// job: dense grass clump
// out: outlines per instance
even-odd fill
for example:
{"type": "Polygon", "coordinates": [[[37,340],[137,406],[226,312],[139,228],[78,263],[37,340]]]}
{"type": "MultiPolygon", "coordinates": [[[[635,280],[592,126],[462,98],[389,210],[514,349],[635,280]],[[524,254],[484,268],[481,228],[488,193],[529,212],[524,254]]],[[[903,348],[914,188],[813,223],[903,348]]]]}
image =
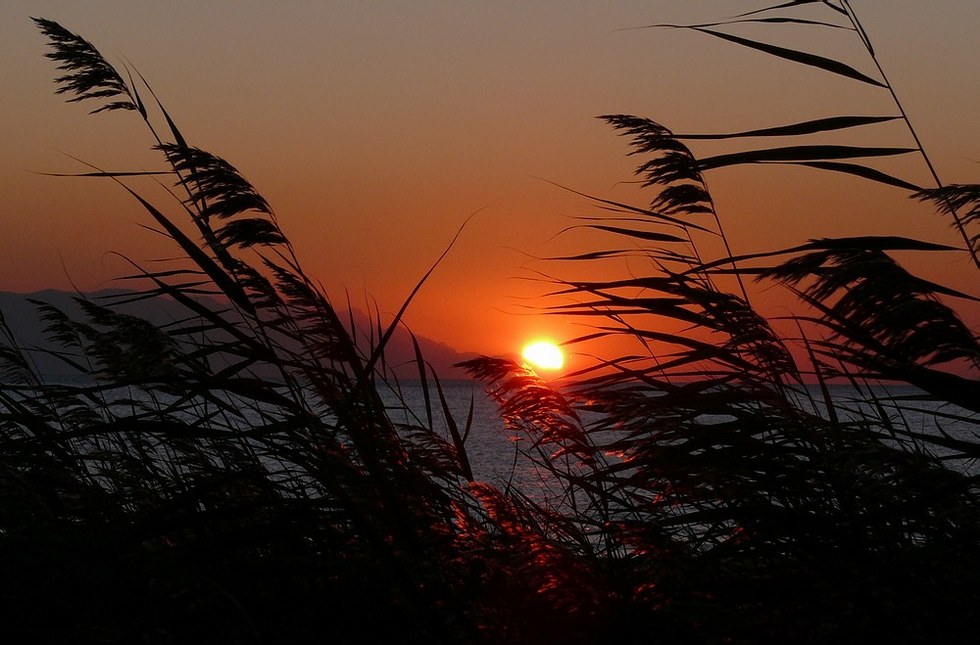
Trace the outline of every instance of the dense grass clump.
{"type": "MultiPolygon", "coordinates": [[[[596,200],[616,213],[609,222],[583,224],[619,241],[576,258],[583,265],[632,257],[631,272],[619,280],[556,279],[556,293],[578,298],[551,311],[589,321],[594,331],[568,344],[589,347],[610,339],[631,339],[641,351],[603,359],[556,384],[543,381],[527,365],[487,356],[463,364],[497,400],[508,431],[521,436],[523,467],[536,468],[547,484],[532,491],[474,480],[466,452],[469,424],[451,416],[441,385],[418,352],[416,372],[428,404],[409,422],[387,394],[401,391],[384,358],[399,317],[364,334],[340,313],[299,263],[270,206],[230,163],[187,143],[161,104],[108,63],[91,44],[52,21],[37,19],[62,74],[58,91],[107,111],[133,112],[146,122],[178,198],[168,207],[152,204],[125,183],[134,173],[88,172],[120,183],[180,250],[182,262],[124,277],[140,288],[95,301],[80,295],[81,318],[38,302],[52,346],[25,349],[0,319],[0,609],[7,638],[39,642],[615,643],[635,639],[673,643],[974,642],[980,628],[976,582],[980,573],[980,492],[977,481],[980,344],[954,304],[976,298],[914,276],[895,259],[894,252],[961,253],[976,262],[977,186],[942,185],[929,190],[871,167],[869,158],[926,152],[916,147],[782,146],[697,158],[687,142],[704,139],[781,138],[842,131],[901,116],[835,116],[745,133],[676,135],[660,123],[627,114],[602,117],[631,142],[642,182],[656,192],[647,206],[596,200]],[[934,202],[964,237],[964,249],[891,236],[821,239],[749,256],[734,255],[704,175],[713,169],[740,163],[790,163],[866,177],[934,202]],[[750,300],[751,281],[789,290],[802,307],[787,327],[762,315],[750,300]],[[163,300],[182,314],[163,326],[120,311],[120,305],[163,300]],[[55,357],[74,378],[53,383],[33,366],[38,351],[55,357]],[[700,239],[721,238],[726,253],[709,258],[700,239]]],[[[837,61],[732,35],[716,25],[694,25],[696,31],[890,90],[887,79],[868,77],[837,61]]],[[[821,3],[831,15],[871,45],[846,1],[821,3]]]]}

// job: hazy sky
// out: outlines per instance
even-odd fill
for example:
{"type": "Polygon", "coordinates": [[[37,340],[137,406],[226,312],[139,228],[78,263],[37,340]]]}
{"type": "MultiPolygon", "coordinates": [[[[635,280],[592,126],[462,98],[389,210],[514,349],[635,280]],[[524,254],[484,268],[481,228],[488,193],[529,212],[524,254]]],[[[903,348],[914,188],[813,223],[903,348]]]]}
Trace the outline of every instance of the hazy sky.
{"type": "MultiPolygon", "coordinates": [[[[601,197],[641,203],[649,198],[627,183],[637,159],[626,158],[626,142],[593,117],[606,113],[631,113],[656,119],[677,131],[741,130],[837,114],[894,114],[887,94],[691,32],[661,29],[625,30],[650,23],[713,20],[763,6],[765,2],[665,0],[623,2],[539,1],[304,2],[4,0],[0,4],[2,79],[0,137],[0,290],[112,286],[110,279],[128,270],[112,251],[146,262],[174,253],[166,242],[138,226],[149,223],[138,204],[110,183],[38,175],[85,170],[70,155],[112,170],[161,168],[138,116],[120,112],[88,116],[85,105],[69,105],[53,94],[54,67],[29,16],[54,19],[94,43],[112,62],[127,61],[144,75],[192,144],[227,158],[267,197],[309,272],[322,280],[335,300],[374,298],[383,311],[393,312],[468,215],[479,212],[408,314],[414,331],[462,349],[494,354],[514,350],[528,337],[547,333],[563,339],[580,332],[561,320],[526,314],[547,286],[533,280],[539,270],[563,277],[579,269],[531,261],[533,257],[606,246],[608,239],[558,234],[578,216],[600,213],[593,204],[548,182],[601,197]]],[[[977,0],[853,0],[883,63],[946,183],[979,181],[980,48],[977,0]]],[[[736,252],[749,252],[823,236],[887,233],[958,243],[939,218],[897,191],[807,169],[726,170],[708,177],[736,252]]],[[[853,34],[770,27],[770,40],[841,58],[871,73],[853,34]]],[[[977,281],[963,258],[951,258],[948,265],[924,267],[961,288],[972,289],[977,281]]],[[[905,132],[887,127],[871,131],[862,143],[909,145],[905,132]]],[[[914,161],[889,167],[912,181],[927,183],[924,167],[914,161]]]]}

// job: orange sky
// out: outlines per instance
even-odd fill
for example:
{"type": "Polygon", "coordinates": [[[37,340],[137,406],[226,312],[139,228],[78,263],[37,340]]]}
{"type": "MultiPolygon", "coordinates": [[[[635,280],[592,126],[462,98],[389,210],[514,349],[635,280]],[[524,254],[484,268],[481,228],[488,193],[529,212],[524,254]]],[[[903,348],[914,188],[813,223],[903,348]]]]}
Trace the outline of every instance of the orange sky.
{"type": "MultiPolygon", "coordinates": [[[[137,204],[110,183],[46,177],[34,173],[83,171],[66,153],[112,170],[161,168],[138,117],[120,112],[90,116],[84,106],[66,104],[52,93],[54,70],[29,16],[52,18],[91,41],[113,62],[127,60],[142,71],[190,141],[233,162],[271,203],[307,270],[321,280],[335,299],[376,300],[383,311],[393,312],[470,213],[479,213],[408,313],[413,330],[464,351],[494,354],[518,350],[522,339],[544,335],[567,338],[582,331],[559,320],[526,314],[547,286],[532,280],[538,270],[566,276],[581,268],[542,265],[530,258],[602,246],[606,239],[558,234],[578,215],[598,214],[594,204],[552,186],[545,179],[596,196],[641,204],[650,198],[627,184],[636,160],[626,158],[626,142],[592,117],[605,113],[631,113],[652,118],[678,131],[742,130],[838,114],[895,113],[886,93],[685,31],[619,29],[652,23],[712,20],[766,5],[762,2],[661,0],[627,2],[419,1],[412,2],[102,1],[5,0],[0,6],[0,53],[4,59],[0,159],[0,290],[27,291],[49,287],[97,289],[127,270],[110,250],[144,261],[171,255],[172,248],[137,225],[148,222],[137,204]]],[[[975,183],[980,159],[980,43],[976,38],[976,0],[869,0],[853,2],[877,46],[878,53],[946,183],[975,183]]],[[[751,252],[831,235],[900,234],[958,244],[942,220],[898,191],[807,169],[723,170],[708,177],[736,252],[751,252]]],[[[870,73],[852,34],[812,36],[795,30],[780,42],[843,58],[870,73]]],[[[962,256],[919,268],[958,288],[975,291],[976,277],[962,256]]],[[[870,132],[868,141],[883,145],[910,145],[904,132],[884,127],[870,132]]],[[[927,183],[925,169],[914,160],[891,167],[913,182],[927,183]]],[[[137,186],[166,203],[154,186],[137,186]]]]}

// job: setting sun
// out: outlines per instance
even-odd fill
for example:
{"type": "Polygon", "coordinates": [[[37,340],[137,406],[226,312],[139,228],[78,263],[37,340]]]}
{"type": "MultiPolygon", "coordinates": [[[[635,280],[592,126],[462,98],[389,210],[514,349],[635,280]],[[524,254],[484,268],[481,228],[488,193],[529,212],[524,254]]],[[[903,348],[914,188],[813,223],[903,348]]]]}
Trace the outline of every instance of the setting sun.
{"type": "Polygon", "coordinates": [[[564,355],[560,348],[553,342],[541,340],[530,343],[523,350],[522,354],[523,358],[534,366],[539,368],[552,370],[561,368],[564,364],[564,355]]]}

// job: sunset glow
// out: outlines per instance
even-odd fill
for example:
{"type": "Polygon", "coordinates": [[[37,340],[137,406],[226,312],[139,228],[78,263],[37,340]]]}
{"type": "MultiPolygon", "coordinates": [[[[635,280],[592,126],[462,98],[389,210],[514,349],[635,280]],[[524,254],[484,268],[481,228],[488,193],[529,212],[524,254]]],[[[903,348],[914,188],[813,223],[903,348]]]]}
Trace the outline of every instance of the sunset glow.
{"type": "MultiPolygon", "coordinates": [[[[81,3],[50,0],[0,2],[0,48],[17,90],[4,92],[0,183],[5,233],[0,239],[0,290],[24,293],[47,289],[96,291],[130,269],[113,251],[142,262],[171,257],[171,243],[138,227],[148,222],[130,195],[108,180],[76,181],[44,174],[91,171],[75,157],[113,171],[162,168],[160,156],[144,149],[138,115],[118,113],[87,119],[88,110],[53,94],[55,70],[30,15],[48,16],[89,40],[115,63],[124,57],[145,76],[184,134],[206,133],[196,145],[227,159],[269,200],[305,267],[333,297],[377,301],[380,311],[396,311],[469,214],[480,211],[404,317],[413,332],[464,353],[506,355],[536,334],[561,336],[546,326],[527,324],[515,302],[537,302],[549,288],[543,281],[523,279],[545,268],[525,257],[592,252],[609,233],[581,227],[552,240],[571,217],[597,215],[592,203],[551,183],[624,204],[648,205],[657,193],[628,181],[639,159],[627,156],[628,142],[592,116],[625,110],[674,128],[721,132],[759,125],[740,123],[738,115],[792,122],[840,111],[861,114],[866,84],[845,82],[831,73],[783,61],[791,92],[757,61],[758,52],[670,29],[620,30],[655,23],[700,23],[716,18],[714,3],[521,3],[396,2],[248,3],[81,3]],[[678,47],[688,47],[684,63],[644,68],[639,61],[676,61],[678,47]],[[716,73],[718,56],[739,73],[716,73]],[[726,96],[725,110],[712,98],[726,96]]],[[[862,3],[862,19],[875,26],[876,50],[915,114],[944,181],[974,183],[978,142],[975,114],[980,98],[974,34],[976,0],[947,0],[938,11],[932,3],[903,2],[900,21],[892,2],[862,3]],[[956,74],[936,74],[948,63],[956,74]]],[[[710,181],[735,252],[791,246],[810,239],[879,230],[956,246],[963,242],[924,205],[896,189],[884,190],[873,207],[863,185],[815,169],[758,167],[725,170],[710,181]]],[[[954,262],[913,265],[913,273],[970,293],[973,279],[954,262]]],[[[591,280],[619,275],[616,261],[590,263],[591,280]]],[[[769,308],[786,306],[775,291],[760,292],[753,301],[769,308]]],[[[880,169],[923,183],[914,166],[880,169]]],[[[745,37],[756,37],[757,24],[745,24],[745,37]]]]}
{"type": "Polygon", "coordinates": [[[0,557],[8,642],[61,642],[73,634],[130,642],[138,635],[171,634],[179,641],[398,642],[625,643],[635,634],[680,641],[848,642],[873,633],[902,642],[959,642],[980,629],[977,610],[980,424],[980,51],[975,0],[849,2],[845,0],[586,2],[230,2],[0,0],[0,54],[6,62],[0,138],[0,480],[0,557]]]}
{"type": "Polygon", "coordinates": [[[548,370],[557,370],[564,366],[564,355],[560,348],[554,343],[546,340],[531,342],[524,349],[522,353],[523,358],[533,366],[537,368],[548,370]]]}

